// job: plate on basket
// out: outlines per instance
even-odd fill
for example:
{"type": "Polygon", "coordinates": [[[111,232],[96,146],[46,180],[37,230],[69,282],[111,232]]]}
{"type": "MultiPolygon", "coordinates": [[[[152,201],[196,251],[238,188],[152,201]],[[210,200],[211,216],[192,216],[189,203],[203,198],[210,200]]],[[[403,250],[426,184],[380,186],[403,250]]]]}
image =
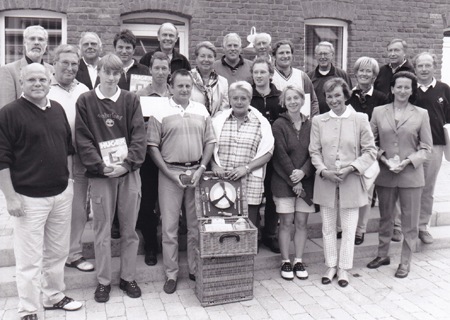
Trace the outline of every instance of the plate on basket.
{"type": "Polygon", "coordinates": [[[224,181],[220,181],[215,184],[211,187],[210,193],[210,197],[211,203],[215,206],[220,209],[226,209],[231,207],[235,203],[236,199],[236,190],[234,186],[228,182],[224,181]]]}

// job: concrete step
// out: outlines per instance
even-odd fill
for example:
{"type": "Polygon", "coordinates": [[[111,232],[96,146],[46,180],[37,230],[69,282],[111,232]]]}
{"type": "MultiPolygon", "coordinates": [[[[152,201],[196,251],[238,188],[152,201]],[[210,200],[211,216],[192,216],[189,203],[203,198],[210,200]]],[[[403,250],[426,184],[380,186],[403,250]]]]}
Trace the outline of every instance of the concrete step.
{"type": "MultiPolygon", "coordinates": [[[[3,235],[0,231],[0,267],[11,266],[15,266],[15,261],[13,249],[13,233],[11,228],[4,228],[3,235]]],[[[450,202],[436,202],[433,208],[433,214],[430,220],[431,227],[440,226],[450,226],[450,202]]],[[[95,259],[94,244],[93,222],[92,220],[87,223],[82,239],[83,243],[83,256],[87,259],[95,259]]],[[[308,222],[308,237],[311,239],[322,237],[322,223],[320,213],[310,214],[308,222]]],[[[372,208],[367,227],[367,233],[373,233],[378,231],[379,221],[379,209],[377,206],[372,208]]],[[[111,239],[112,253],[112,257],[120,257],[120,239],[111,239]]],[[[186,251],[187,243],[186,235],[182,234],[179,237],[179,251],[186,251]]],[[[138,229],[138,234],[141,240],[137,254],[141,255],[145,253],[141,234],[138,229]]],[[[158,227],[158,237],[161,239],[160,227],[158,227]]],[[[294,225],[291,232],[294,233],[294,225]]],[[[5,216],[1,215],[0,218],[5,216]]]]}
{"type": "MultiPolygon", "coordinates": [[[[158,264],[155,266],[148,266],[144,264],[144,255],[138,255],[137,262],[136,282],[141,283],[153,281],[163,281],[165,277],[161,253],[158,256],[158,264]]],[[[86,287],[95,287],[97,283],[96,274],[95,272],[84,273],[72,268],[65,268],[65,281],[67,289],[74,289],[86,287]]],[[[429,245],[425,245],[418,241],[417,252],[423,252],[450,247],[450,226],[430,227],[430,232],[434,238],[434,243],[429,245]]],[[[5,297],[16,296],[17,292],[15,280],[15,266],[9,266],[0,268],[0,298],[5,297]]],[[[368,263],[377,255],[378,239],[378,233],[367,233],[363,244],[359,246],[355,246],[355,258],[367,258],[368,263]]],[[[261,246],[259,252],[255,258],[255,270],[263,270],[276,268],[280,268],[280,255],[273,253],[265,247],[261,246]]],[[[307,264],[324,262],[323,249],[323,242],[322,238],[312,238],[307,241],[306,249],[302,260],[307,264]]],[[[180,252],[180,267],[179,278],[187,278],[188,272],[186,256],[186,252],[180,252]]],[[[112,259],[113,281],[114,285],[118,284],[119,278],[119,273],[120,259],[116,257],[112,259]]],[[[391,242],[391,254],[401,252],[401,243],[391,242]]],[[[308,270],[312,275],[315,270],[308,270]]],[[[95,264],[95,259],[90,261],[95,264]]],[[[293,246],[290,251],[293,252],[293,246]]],[[[395,261],[391,263],[399,263],[395,261]]]]}

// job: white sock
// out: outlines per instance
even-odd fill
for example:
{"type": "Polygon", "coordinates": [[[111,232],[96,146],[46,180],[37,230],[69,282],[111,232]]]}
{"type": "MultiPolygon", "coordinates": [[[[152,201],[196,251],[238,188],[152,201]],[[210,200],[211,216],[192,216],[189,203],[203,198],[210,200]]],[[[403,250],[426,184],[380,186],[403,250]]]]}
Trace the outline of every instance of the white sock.
{"type": "Polygon", "coordinates": [[[294,266],[297,262],[302,263],[302,258],[295,258],[294,262],[294,266]]]}
{"type": "Polygon", "coordinates": [[[282,260],[282,264],[285,263],[290,263],[290,262],[289,258],[288,260],[282,260]]]}

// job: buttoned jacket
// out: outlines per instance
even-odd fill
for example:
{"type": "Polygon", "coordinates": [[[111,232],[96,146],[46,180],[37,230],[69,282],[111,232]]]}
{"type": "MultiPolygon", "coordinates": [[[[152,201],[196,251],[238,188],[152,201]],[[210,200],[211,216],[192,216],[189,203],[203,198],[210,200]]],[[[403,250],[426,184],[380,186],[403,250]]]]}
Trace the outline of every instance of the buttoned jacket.
{"type": "MultiPolygon", "coordinates": [[[[21,97],[22,91],[22,87],[20,81],[19,81],[22,68],[28,65],[28,63],[25,57],[21,59],[5,65],[0,68],[0,108],[13,101],[21,97]]],[[[44,66],[47,68],[51,75],[55,74],[53,66],[49,64],[44,62],[44,66]]]]}
{"type": "Polygon", "coordinates": [[[379,159],[383,153],[388,160],[398,155],[401,161],[408,158],[412,163],[406,166],[401,172],[397,173],[390,171],[388,167],[380,161],[380,172],[375,182],[376,185],[387,187],[399,187],[404,188],[423,187],[425,183],[424,178],[423,164],[431,150],[433,145],[428,113],[427,110],[409,104],[404,111],[402,118],[396,124],[394,118],[394,111],[393,104],[388,104],[374,109],[371,121],[371,126],[376,143],[379,149],[378,156],[379,159]]]}
{"type": "Polygon", "coordinates": [[[361,113],[356,113],[352,107],[352,111],[347,118],[339,118],[331,117],[329,112],[312,118],[312,124],[310,144],[309,149],[312,162],[316,169],[316,176],[314,188],[314,203],[328,207],[334,207],[335,201],[336,188],[339,186],[339,205],[343,208],[355,208],[365,206],[368,202],[368,194],[364,189],[362,184],[360,175],[364,173],[374,162],[376,158],[376,149],[372,132],[368,120],[368,115],[361,113]],[[340,169],[352,165],[356,170],[348,175],[343,182],[336,183],[322,177],[321,174],[323,170],[338,170],[336,159],[339,159],[340,169]]]}

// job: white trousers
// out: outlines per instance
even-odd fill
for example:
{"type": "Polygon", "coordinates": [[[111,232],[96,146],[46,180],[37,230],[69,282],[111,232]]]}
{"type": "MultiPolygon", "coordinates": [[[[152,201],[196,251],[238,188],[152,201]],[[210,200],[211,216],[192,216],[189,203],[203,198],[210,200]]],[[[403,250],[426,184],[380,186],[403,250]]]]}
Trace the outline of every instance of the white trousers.
{"type": "Polygon", "coordinates": [[[39,198],[35,198],[19,195],[24,211],[24,216],[14,218],[15,222],[14,229],[14,248],[16,263],[16,280],[19,298],[18,310],[20,317],[38,312],[40,304],[40,294],[42,290],[45,305],[52,305],[64,298],[64,267],[69,251],[70,227],[73,192],[73,183],[70,181],[68,186],[64,192],[56,196],[39,198]]]}
{"type": "Polygon", "coordinates": [[[354,239],[359,216],[359,208],[340,208],[339,195],[337,188],[334,207],[330,207],[320,206],[320,211],[322,219],[322,227],[324,247],[325,263],[327,267],[334,267],[338,266],[338,254],[336,232],[338,213],[340,216],[342,231],[342,237],[339,258],[339,268],[347,270],[352,268],[353,264],[354,248],[354,239]]]}

